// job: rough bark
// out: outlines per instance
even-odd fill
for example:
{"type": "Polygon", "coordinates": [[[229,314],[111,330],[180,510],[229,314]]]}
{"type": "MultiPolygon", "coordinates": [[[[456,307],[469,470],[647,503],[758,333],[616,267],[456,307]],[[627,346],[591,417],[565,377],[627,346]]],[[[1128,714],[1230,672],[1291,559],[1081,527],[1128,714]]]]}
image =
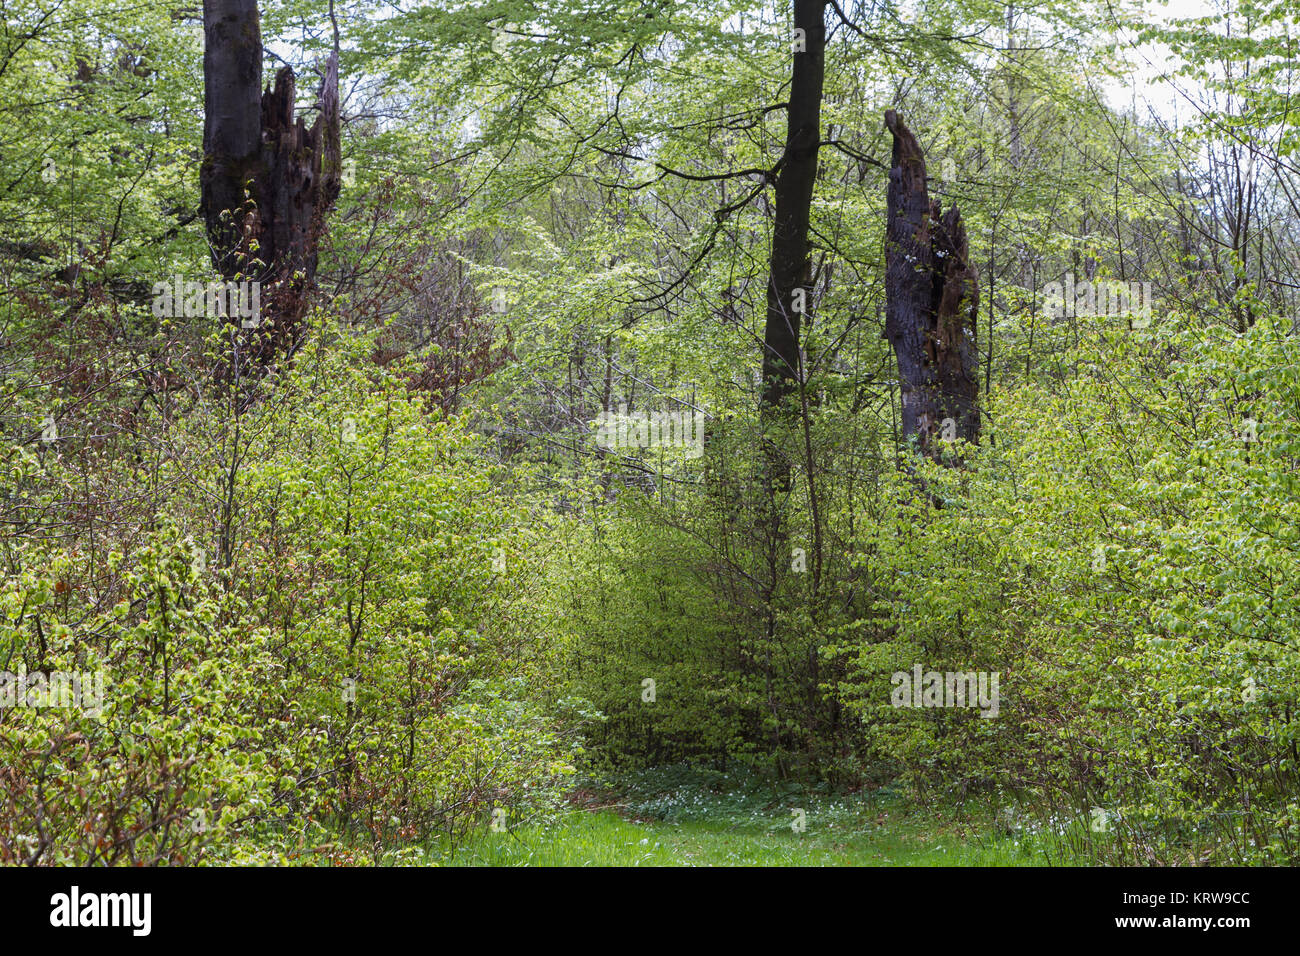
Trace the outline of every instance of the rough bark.
{"type": "Polygon", "coordinates": [[[824,77],[824,49],[825,45],[824,0],[794,0],[794,27],[802,32],[804,51],[794,51],[785,146],[775,186],[775,213],[765,321],[761,408],[768,414],[775,412],[798,386],[800,363],[799,340],[802,315],[795,310],[795,290],[803,289],[806,302],[812,302],[808,282],[809,251],[807,237],[820,140],[820,110],[824,77]]]}
{"type": "Polygon", "coordinates": [[[781,425],[798,422],[798,412],[789,401],[801,388],[800,334],[804,310],[811,305],[808,233],[821,134],[820,111],[824,78],[825,0],[793,0],[793,58],[785,144],[775,183],[775,206],[764,331],[760,415],[765,430],[774,425],[764,444],[764,500],[760,505],[757,527],[766,544],[767,576],[761,599],[765,614],[763,646],[756,655],[764,681],[779,774],[786,772],[781,754],[783,714],[775,692],[777,677],[773,651],[781,641],[774,598],[779,581],[790,560],[784,516],[791,485],[791,465],[782,448],[781,425]],[[803,302],[795,300],[801,289],[803,302]]]}
{"type": "Polygon", "coordinates": [[[261,283],[261,320],[257,329],[240,330],[242,351],[236,375],[268,368],[281,358],[291,356],[302,341],[324,219],[339,195],[341,180],[337,49],[329,58],[318,94],[317,116],[310,130],[294,114],[297,80],[289,66],[278,71],[273,88],[262,90],[262,50],[257,0],[204,0],[205,50],[205,157],[201,173],[202,205],[214,266],[226,280],[255,280],[261,283]]]}
{"type": "Polygon", "coordinates": [[[978,273],[970,262],[966,231],[956,205],[943,212],[939,202],[929,199],[924,155],[916,139],[895,111],[886,111],[885,124],[894,137],[889,179],[886,244],[886,335],[896,352],[901,394],[903,439],[915,437],[923,453],[940,460],[944,446],[945,420],[953,421],[947,432],[954,437],[975,443],[979,434],[977,329],[978,303],[978,273]]]}

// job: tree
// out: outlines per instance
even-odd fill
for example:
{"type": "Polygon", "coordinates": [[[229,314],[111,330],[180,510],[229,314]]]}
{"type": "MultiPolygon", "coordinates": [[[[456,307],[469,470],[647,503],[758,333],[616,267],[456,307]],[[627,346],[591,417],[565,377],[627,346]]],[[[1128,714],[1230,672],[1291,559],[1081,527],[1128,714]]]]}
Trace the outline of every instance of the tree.
{"type": "Polygon", "coordinates": [[[923,453],[938,459],[944,439],[977,440],[980,427],[978,402],[978,354],[975,341],[978,310],[978,273],[970,261],[965,228],[956,204],[943,213],[939,201],[928,198],[925,158],[916,138],[895,111],[887,110],[884,120],[894,139],[889,179],[886,239],[886,335],[895,350],[898,365],[904,440],[915,436],[923,453]]]}
{"type": "Polygon", "coordinates": [[[266,318],[246,341],[247,361],[236,355],[234,376],[273,364],[277,356],[291,356],[302,340],[304,320],[316,271],[318,246],[326,216],[339,195],[341,180],[337,41],[323,73],[316,104],[318,115],[310,130],[295,116],[296,76],[288,65],[277,72],[274,88],[262,91],[262,48],[257,0],[204,0],[205,156],[201,174],[202,204],[214,267],[228,280],[252,280],[263,284],[261,299],[266,318]]]}
{"type": "Polygon", "coordinates": [[[775,186],[775,207],[764,335],[762,408],[773,413],[798,385],[800,368],[799,337],[801,320],[808,298],[808,231],[814,184],[817,175],[826,32],[824,20],[824,0],[794,0],[793,60],[785,145],[775,186]]]}

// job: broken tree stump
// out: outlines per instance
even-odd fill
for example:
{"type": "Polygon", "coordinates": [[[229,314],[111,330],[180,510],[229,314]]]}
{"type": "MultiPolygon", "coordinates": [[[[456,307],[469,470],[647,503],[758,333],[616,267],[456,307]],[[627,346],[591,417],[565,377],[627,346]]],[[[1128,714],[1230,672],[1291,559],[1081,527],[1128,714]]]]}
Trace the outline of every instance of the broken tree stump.
{"type": "Polygon", "coordinates": [[[977,269],[970,263],[967,237],[959,210],[954,204],[944,213],[938,201],[929,199],[925,159],[916,138],[893,109],[885,113],[885,122],[894,139],[887,197],[886,262],[886,334],[896,353],[901,395],[903,438],[909,441],[914,435],[922,453],[941,461],[944,443],[956,439],[977,442],[980,429],[976,335],[979,290],[977,269]]]}
{"type": "Polygon", "coordinates": [[[339,196],[342,178],[337,48],[327,61],[316,100],[317,116],[310,129],[295,115],[296,77],[289,66],[278,71],[273,88],[262,90],[262,50],[257,0],[204,0],[205,157],[201,171],[202,206],[214,267],[227,281],[250,280],[261,283],[261,315],[255,327],[235,329],[239,347],[232,377],[263,372],[294,353],[303,340],[310,294],[314,287],[318,249],[326,216],[339,196]]]}

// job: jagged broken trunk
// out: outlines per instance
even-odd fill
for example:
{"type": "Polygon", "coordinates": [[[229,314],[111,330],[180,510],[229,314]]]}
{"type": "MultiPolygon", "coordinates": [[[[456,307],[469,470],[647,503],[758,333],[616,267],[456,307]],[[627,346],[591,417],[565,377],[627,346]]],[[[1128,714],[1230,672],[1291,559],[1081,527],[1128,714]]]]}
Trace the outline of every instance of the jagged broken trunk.
{"type": "Polygon", "coordinates": [[[939,202],[929,199],[924,155],[916,139],[895,111],[886,111],[885,124],[894,137],[889,177],[886,246],[886,334],[896,353],[900,381],[903,438],[915,437],[923,453],[940,461],[946,443],[959,439],[976,442],[980,427],[976,325],[978,310],[978,273],[970,263],[967,236],[956,205],[943,212],[939,202]]]}
{"type": "Polygon", "coordinates": [[[227,281],[259,281],[261,311],[255,323],[233,318],[236,346],[229,371],[235,377],[263,372],[294,353],[303,340],[310,293],[314,287],[318,248],[326,216],[339,195],[341,180],[337,50],[328,60],[318,94],[316,119],[310,129],[295,115],[296,79],[289,66],[278,71],[273,88],[262,91],[262,48],[257,0],[204,0],[205,158],[201,172],[202,206],[214,266],[227,281]]]}

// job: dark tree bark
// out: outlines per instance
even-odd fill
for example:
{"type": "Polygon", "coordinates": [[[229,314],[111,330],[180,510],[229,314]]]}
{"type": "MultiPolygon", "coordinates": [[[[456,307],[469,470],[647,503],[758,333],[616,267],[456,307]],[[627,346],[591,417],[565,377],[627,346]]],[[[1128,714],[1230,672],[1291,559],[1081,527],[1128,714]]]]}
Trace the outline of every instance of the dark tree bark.
{"type": "Polygon", "coordinates": [[[804,302],[810,302],[808,232],[811,202],[817,171],[820,136],[820,110],[824,78],[825,0],[794,0],[794,25],[804,49],[793,52],[792,82],[787,114],[787,136],[775,187],[775,213],[765,321],[761,406],[765,416],[775,413],[798,386],[800,372],[799,340],[802,315],[797,309],[796,290],[801,290],[804,302]]]}
{"type": "Polygon", "coordinates": [[[885,113],[885,122],[893,137],[892,167],[889,176],[886,245],[886,335],[896,352],[901,392],[903,438],[915,436],[923,453],[940,460],[946,437],[977,441],[979,433],[977,323],[978,313],[978,272],[970,263],[966,231],[956,205],[943,214],[939,202],[929,200],[924,156],[916,138],[894,110],[885,113]]]}
{"type": "Polygon", "coordinates": [[[800,410],[789,401],[801,391],[800,335],[803,316],[811,302],[808,234],[812,197],[817,174],[826,31],[824,19],[825,0],[793,0],[793,59],[785,145],[775,180],[775,206],[764,331],[760,415],[764,430],[764,497],[756,525],[766,544],[767,575],[761,601],[766,609],[763,646],[756,658],[764,679],[779,774],[785,775],[781,728],[783,717],[775,691],[777,666],[772,656],[778,645],[778,616],[773,603],[780,578],[791,563],[784,516],[791,485],[791,465],[784,449],[783,425],[798,423],[800,410]]]}
{"type": "Polygon", "coordinates": [[[328,60],[317,98],[318,115],[310,130],[294,114],[297,80],[288,66],[278,71],[273,89],[262,90],[262,48],[257,0],[204,0],[205,157],[201,172],[202,205],[214,266],[227,280],[255,280],[261,283],[261,321],[257,329],[241,330],[243,354],[235,375],[272,366],[279,358],[291,356],[302,340],[324,220],[339,195],[341,180],[337,48],[328,60]]]}

